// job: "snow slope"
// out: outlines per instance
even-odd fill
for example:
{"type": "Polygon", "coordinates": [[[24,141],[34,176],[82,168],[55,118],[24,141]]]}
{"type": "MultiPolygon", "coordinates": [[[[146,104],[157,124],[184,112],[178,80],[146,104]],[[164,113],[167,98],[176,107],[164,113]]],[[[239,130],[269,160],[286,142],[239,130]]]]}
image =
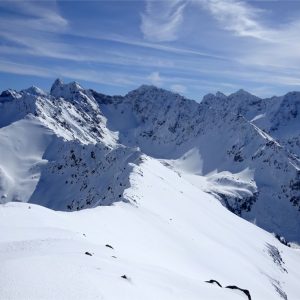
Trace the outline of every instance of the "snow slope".
{"type": "Polygon", "coordinates": [[[1,129],[0,134],[0,151],[1,155],[0,166],[0,190],[1,198],[0,202],[15,201],[27,202],[34,190],[39,180],[42,166],[48,162],[43,159],[43,154],[48,145],[51,143],[52,135],[50,131],[43,127],[39,120],[21,119],[1,129]],[[32,137],[36,141],[32,143],[32,137]]]}
{"type": "Polygon", "coordinates": [[[202,191],[156,160],[143,155],[141,163],[132,165],[133,170],[130,175],[130,185],[124,192],[124,196],[128,203],[118,202],[113,205],[88,209],[70,213],[53,211],[37,205],[22,203],[8,203],[0,207],[0,264],[0,299],[178,299],[248,299],[242,291],[227,289],[223,286],[234,285],[249,291],[252,299],[281,299],[298,300],[300,295],[300,288],[298,282],[300,266],[300,251],[283,245],[270,234],[226,210],[213,196],[202,191]],[[205,282],[212,279],[218,281],[223,287],[205,282]]]}

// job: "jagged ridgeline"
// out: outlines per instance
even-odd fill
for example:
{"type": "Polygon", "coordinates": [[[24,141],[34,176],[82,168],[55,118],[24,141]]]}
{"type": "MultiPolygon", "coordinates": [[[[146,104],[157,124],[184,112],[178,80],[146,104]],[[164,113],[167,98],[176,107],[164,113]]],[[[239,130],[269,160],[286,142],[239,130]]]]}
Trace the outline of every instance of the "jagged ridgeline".
{"type": "Polygon", "coordinates": [[[35,87],[20,91],[6,90],[0,95],[0,192],[1,202],[16,201],[36,203],[53,209],[70,211],[103,205],[109,205],[117,201],[129,201],[123,194],[129,185],[132,168],[140,163],[145,155],[151,156],[175,171],[185,180],[189,181],[201,190],[213,195],[231,211],[267,230],[291,240],[300,241],[300,93],[292,92],[280,97],[261,99],[242,90],[228,96],[221,93],[207,95],[198,103],[171,92],[151,86],[142,86],[124,96],[109,96],[81,87],[77,82],[66,84],[56,79],[49,94],[35,87]]]}

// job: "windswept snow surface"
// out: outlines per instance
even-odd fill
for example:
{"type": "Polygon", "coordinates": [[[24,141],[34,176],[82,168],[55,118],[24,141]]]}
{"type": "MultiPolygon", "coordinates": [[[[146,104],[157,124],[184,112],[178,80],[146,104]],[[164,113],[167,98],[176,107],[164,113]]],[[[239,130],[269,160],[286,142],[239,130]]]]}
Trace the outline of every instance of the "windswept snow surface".
{"type": "Polygon", "coordinates": [[[190,299],[223,299],[234,300],[247,299],[246,295],[239,291],[223,288],[227,285],[235,285],[250,292],[252,299],[281,299],[298,300],[300,295],[299,277],[300,273],[300,250],[286,247],[270,234],[229,212],[212,196],[199,189],[159,162],[144,155],[139,165],[134,165],[130,177],[130,186],[124,191],[124,196],[130,203],[118,202],[111,206],[93,208],[70,213],[53,211],[37,205],[25,203],[8,203],[0,207],[0,287],[0,299],[163,299],[190,299]],[[223,287],[204,282],[212,279],[217,280],[223,287]]]}

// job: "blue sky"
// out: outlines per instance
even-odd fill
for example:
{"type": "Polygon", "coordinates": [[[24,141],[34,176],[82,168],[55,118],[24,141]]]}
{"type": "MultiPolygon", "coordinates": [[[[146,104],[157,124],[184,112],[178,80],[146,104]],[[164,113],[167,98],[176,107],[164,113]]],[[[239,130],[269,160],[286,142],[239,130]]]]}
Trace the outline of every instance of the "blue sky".
{"type": "Polygon", "coordinates": [[[48,91],[55,78],[59,77],[67,82],[75,80],[85,87],[92,88],[107,94],[124,94],[142,84],[151,84],[175,91],[199,101],[205,93],[220,91],[229,94],[241,88],[262,97],[280,95],[292,90],[300,90],[300,1],[191,0],[149,1],[67,1],[0,1],[0,91],[9,88],[20,89],[35,85],[48,91]]]}

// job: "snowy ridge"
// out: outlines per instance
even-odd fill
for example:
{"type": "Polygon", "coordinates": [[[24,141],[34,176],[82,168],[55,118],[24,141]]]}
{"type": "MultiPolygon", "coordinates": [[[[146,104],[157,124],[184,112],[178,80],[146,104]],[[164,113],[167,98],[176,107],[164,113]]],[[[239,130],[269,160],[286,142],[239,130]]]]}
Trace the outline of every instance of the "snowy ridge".
{"type": "MultiPolygon", "coordinates": [[[[6,154],[7,162],[0,162],[1,172],[0,188],[2,201],[28,201],[59,210],[75,210],[102,205],[108,205],[124,199],[123,194],[124,188],[129,186],[129,177],[132,169],[131,164],[139,164],[139,158],[142,153],[160,160],[200,189],[216,196],[229,210],[270,231],[295,241],[300,241],[300,180],[298,152],[292,150],[297,146],[299,126],[295,120],[298,118],[298,93],[290,93],[283,97],[261,99],[242,90],[228,96],[221,93],[207,95],[200,104],[174,93],[152,86],[142,86],[124,96],[107,96],[94,91],[85,89],[75,82],[65,84],[59,79],[54,82],[49,95],[35,87],[18,92],[9,90],[2,93],[0,99],[0,114],[2,138],[6,141],[12,135],[19,123],[34,124],[43,129],[34,142],[40,145],[38,154],[32,150],[31,156],[38,157],[37,161],[23,163],[23,172],[19,171],[17,165],[11,171],[9,161],[16,161],[21,156],[19,152],[11,151],[14,143],[1,142],[1,151],[6,154]],[[183,159],[192,149],[197,155],[191,159],[183,159]],[[281,132],[289,132],[288,140],[281,132]],[[21,177],[28,179],[21,183],[21,177]]],[[[22,144],[31,137],[26,132],[25,137],[16,136],[22,144]]]]}
{"type": "Polygon", "coordinates": [[[221,299],[236,300],[249,299],[242,291],[225,288],[232,285],[249,291],[251,299],[284,299],[297,300],[300,292],[298,281],[300,266],[299,249],[286,247],[270,234],[230,213],[212,196],[200,190],[154,159],[142,155],[142,163],[133,167],[130,177],[130,187],[125,190],[124,196],[128,203],[119,202],[111,206],[99,207],[71,213],[55,212],[40,206],[22,203],[9,203],[0,207],[0,226],[3,232],[0,239],[0,260],[2,267],[0,271],[1,298],[24,299],[51,299],[55,298],[72,299],[96,299],[100,297],[107,299],[200,299],[221,299]],[[206,282],[210,279],[218,281],[224,288],[206,282]]]}

